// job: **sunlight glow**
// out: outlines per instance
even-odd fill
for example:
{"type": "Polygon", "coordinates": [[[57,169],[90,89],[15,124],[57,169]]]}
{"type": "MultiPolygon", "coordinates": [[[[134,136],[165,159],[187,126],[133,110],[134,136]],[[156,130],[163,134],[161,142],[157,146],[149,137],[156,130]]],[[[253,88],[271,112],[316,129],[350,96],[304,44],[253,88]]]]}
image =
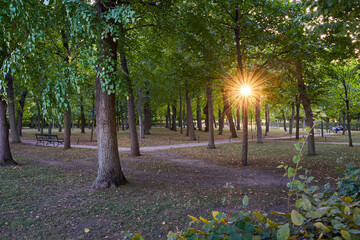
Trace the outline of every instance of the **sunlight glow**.
{"type": "Polygon", "coordinates": [[[245,97],[250,95],[252,91],[251,90],[250,86],[246,85],[245,85],[240,88],[240,92],[244,97],[245,95],[245,97]]]}

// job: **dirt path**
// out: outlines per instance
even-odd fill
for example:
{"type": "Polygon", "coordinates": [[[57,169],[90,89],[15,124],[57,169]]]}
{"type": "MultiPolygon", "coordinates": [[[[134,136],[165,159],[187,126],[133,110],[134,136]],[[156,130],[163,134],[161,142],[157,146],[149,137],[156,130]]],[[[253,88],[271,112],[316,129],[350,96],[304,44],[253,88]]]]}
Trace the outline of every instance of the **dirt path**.
{"type": "MultiPolygon", "coordinates": [[[[192,147],[203,146],[207,146],[208,142],[194,142],[190,143],[180,144],[168,145],[154,146],[140,147],[140,151],[143,152],[152,152],[161,150],[165,150],[175,148],[183,148],[192,147]]],[[[231,138],[228,140],[219,140],[215,141],[215,145],[233,143],[238,143],[243,141],[240,139],[231,139],[231,138]]],[[[266,141],[285,141],[283,140],[294,142],[296,141],[291,141],[291,138],[287,137],[277,137],[267,138],[263,140],[266,141]]],[[[87,145],[76,144],[72,144],[72,147],[77,148],[97,149],[97,146],[87,145]]],[[[345,145],[349,143],[344,142],[317,142],[315,143],[324,144],[334,144],[345,145]]],[[[22,139],[22,142],[34,145],[36,145],[36,140],[34,140],[22,139]]],[[[119,152],[130,152],[131,150],[130,148],[124,147],[120,147],[118,148],[119,152]]],[[[251,139],[247,140],[250,142],[252,141],[256,141],[256,139],[252,140],[251,139]]],[[[359,143],[354,143],[354,145],[360,145],[359,143]]],[[[58,146],[61,147],[63,146],[58,146]]]]}

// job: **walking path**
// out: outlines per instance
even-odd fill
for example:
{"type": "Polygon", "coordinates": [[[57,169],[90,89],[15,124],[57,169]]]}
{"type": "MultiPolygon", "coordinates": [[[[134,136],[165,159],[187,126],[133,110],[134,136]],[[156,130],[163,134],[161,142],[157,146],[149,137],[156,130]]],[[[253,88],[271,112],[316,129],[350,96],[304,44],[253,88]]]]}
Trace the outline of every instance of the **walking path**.
{"type": "MultiPolygon", "coordinates": [[[[173,148],[184,148],[191,147],[204,146],[208,145],[208,142],[191,142],[193,143],[178,144],[170,145],[152,146],[140,147],[140,151],[145,152],[151,152],[161,150],[165,150],[173,148]]],[[[231,139],[227,140],[216,140],[214,145],[233,143],[238,143],[243,141],[240,139],[231,139]]],[[[273,141],[290,140],[286,142],[298,142],[296,141],[291,141],[291,140],[292,139],[287,136],[283,137],[273,137],[264,139],[264,141],[269,141],[269,140],[273,141]]],[[[90,145],[72,144],[71,146],[74,148],[80,148],[97,149],[97,146],[90,145]]],[[[316,142],[316,144],[334,144],[345,145],[349,143],[344,142],[316,142]]],[[[37,140],[34,140],[22,139],[23,144],[24,143],[36,145],[37,140]]],[[[118,148],[119,152],[130,152],[132,148],[126,147],[120,147],[118,148]]],[[[250,142],[252,141],[256,141],[256,139],[252,140],[251,139],[247,140],[250,142]]],[[[354,145],[360,145],[360,143],[354,143],[354,145]]],[[[61,147],[63,146],[58,146],[61,147]]]]}

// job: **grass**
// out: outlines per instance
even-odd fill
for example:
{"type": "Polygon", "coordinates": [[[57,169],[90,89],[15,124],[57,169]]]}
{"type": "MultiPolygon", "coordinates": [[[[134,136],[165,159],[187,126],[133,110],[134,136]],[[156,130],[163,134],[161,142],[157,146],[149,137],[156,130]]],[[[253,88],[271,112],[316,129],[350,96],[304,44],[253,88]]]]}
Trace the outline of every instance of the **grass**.
{"type": "MultiPolygon", "coordinates": [[[[345,145],[338,145],[316,144],[317,156],[307,156],[306,153],[307,145],[305,148],[302,164],[306,169],[310,169],[312,174],[325,181],[327,176],[337,176],[337,171],[340,166],[341,169],[343,165],[348,162],[353,162],[360,165],[360,146],[349,148],[345,145]]],[[[283,141],[285,142],[266,142],[262,144],[258,144],[254,142],[249,142],[248,163],[249,167],[258,169],[261,168],[274,168],[283,163],[291,165],[293,156],[297,154],[294,147],[294,143],[283,141]]],[[[203,147],[182,148],[167,150],[184,158],[201,159],[216,164],[238,168],[240,168],[242,145],[241,143],[233,143],[229,144],[225,144],[217,145],[215,150],[210,150],[203,147]]]]}
{"type": "MultiPolygon", "coordinates": [[[[218,181],[220,175],[224,179],[235,179],[231,174],[231,169],[238,168],[240,173],[244,171],[257,173],[259,169],[275,177],[283,170],[275,168],[282,162],[291,163],[292,157],[296,152],[292,142],[275,142],[269,141],[262,144],[249,143],[249,166],[243,169],[239,167],[241,151],[241,143],[217,145],[215,150],[209,150],[204,147],[174,149],[146,154],[140,157],[132,157],[126,154],[121,154],[121,162],[124,173],[130,183],[117,189],[95,190],[90,187],[96,177],[97,165],[97,151],[92,149],[75,149],[65,150],[58,148],[18,144],[11,146],[14,159],[23,165],[19,167],[8,167],[0,168],[0,239],[48,239],[79,238],[98,239],[103,238],[118,239],[123,237],[126,232],[140,233],[147,239],[165,239],[169,230],[176,231],[187,228],[189,221],[188,214],[210,218],[212,210],[231,212],[236,210],[245,194],[250,197],[250,209],[276,210],[287,211],[286,188],[280,186],[258,185],[253,184],[243,185],[235,185],[235,192],[230,196],[218,181]],[[203,167],[196,163],[189,165],[175,163],[173,158],[184,162],[188,159],[198,159],[211,165],[203,167]],[[226,207],[220,203],[224,196],[232,201],[226,207]],[[221,169],[218,165],[228,166],[221,169]],[[91,229],[87,234],[85,228],[91,229]]],[[[303,164],[320,183],[327,181],[329,176],[333,181],[339,174],[335,168],[349,161],[359,164],[360,146],[349,148],[343,145],[335,145],[317,144],[317,156],[303,156],[303,164]],[[344,158],[341,163],[337,162],[340,157],[344,158]]],[[[184,136],[165,129],[154,128],[150,137],[157,145],[167,136],[174,136],[175,141],[183,142],[184,136]]],[[[24,133],[25,137],[32,137],[34,130],[26,129],[24,133]]],[[[273,136],[284,134],[281,130],[270,129],[273,136]]],[[[74,136],[82,134],[75,131],[74,136]]]]}
{"type": "MultiPolygon", "coordinates": [[[[106,238],[115,239],[122,238],[126,231],[141,233],[146,239],[164,239],[170,230],[174,231],[185,229],[190,221],[187,215],[210,217],[212,210],[227,210],[220,202],[227,190],[204,182],[197,169],[181,167],[151,156],[132,158],[126,155],[120,156],[124,172],[130,183],[117,189],[112,189],[96,191],[90,187],[96,176],[97,162],[96,151],[91,149],[76,149],[64,150],[57,148],[42,147],[23,144],[11,145],[14,158],[23,165],[19,167],[8,167],[0,168],[0,239],[43,239],[83,238],[94,239],[106,238]],[[91,229],[87,234],[85,228],[91,229]]],[[[270,202],[266,206],[274,204],[278,206],[284,206],[286,194],[282,188],[276,187],[265,188],[254,186],[248,186],[243,188],[236,187],[229,208],[236,208],[245,193],[249,195],[253,208],[263,208],[265,202],[270,202]],[[279,198],[279,193],[283,194],[284,198],[279,198]]]]}
{"type": "MultiPolygon", "coordinates": [[[[144,139],[139,139],[140,147],[149,146],[156,146],[189,143],[189,142],[206,141],[208,140],[208,133],[201,131],[195,131],[197,141],[190,141],[188,137],[185,136],[186,131],[184,128],[184,133],[180,135],[180,129],[176,132],[170,130],[165,128],[153,127],[150,135],[146,135],[144,139]]],[[[71,135],[72,144],[83,144],[96,145],[96,130],[94,133],[93,142],[90,142],[90,130],[86,129],[85,133],[81,133],[78,128],[73,128],[71,135]]],[[[118,143],[119,147],[130,147],[129,130],[124,131],[120,130],[117,134],[118,138],[118,143]]],[[[282,137],[289,136],[288,132],[284,132],[282,128],[271,128],[270,132],[266,138],[277,137],[282,137]]],[[[35,140],[35,133],[39,133],[38,130],[25,128],[23,131],[23,137],[21,138],[35,140]]],[[[231,136],[229,128],[225,127],[222,135],[217,135],[217,129],[215,129],[215,140],[228,140],[231,136]]],[[[249,138],[256,138],[256,131],[253,126],[253,130],[249,129],[249,138]]],[[[58,132],[58,129],[53,129],[51,133],[56,134],[61,138],[63,138],[63,132],[58,132]]],[[[242,137],[242,132],[237,130],[238,138],[241,139],[242,137]]],[[[44,133],[47,133],[47,129],[44,129],[44,133]]],[[[302,130],[300,134],[305,134],[302,130]]],[[[264,128],[263,133],[264,135],[264,128]]]]}

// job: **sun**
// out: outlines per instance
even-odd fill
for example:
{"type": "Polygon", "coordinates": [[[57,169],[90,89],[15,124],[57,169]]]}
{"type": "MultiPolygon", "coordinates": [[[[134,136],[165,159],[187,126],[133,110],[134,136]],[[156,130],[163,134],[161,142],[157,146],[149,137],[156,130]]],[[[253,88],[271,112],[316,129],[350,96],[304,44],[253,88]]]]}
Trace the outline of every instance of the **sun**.
{"type": "Polygon", "coordinates": [[[243,86],[239,89],[241,94],[242,95],[246,97],[250,95],[252,92],[252,90],[250,86],[246,85],[243,86]]]}

